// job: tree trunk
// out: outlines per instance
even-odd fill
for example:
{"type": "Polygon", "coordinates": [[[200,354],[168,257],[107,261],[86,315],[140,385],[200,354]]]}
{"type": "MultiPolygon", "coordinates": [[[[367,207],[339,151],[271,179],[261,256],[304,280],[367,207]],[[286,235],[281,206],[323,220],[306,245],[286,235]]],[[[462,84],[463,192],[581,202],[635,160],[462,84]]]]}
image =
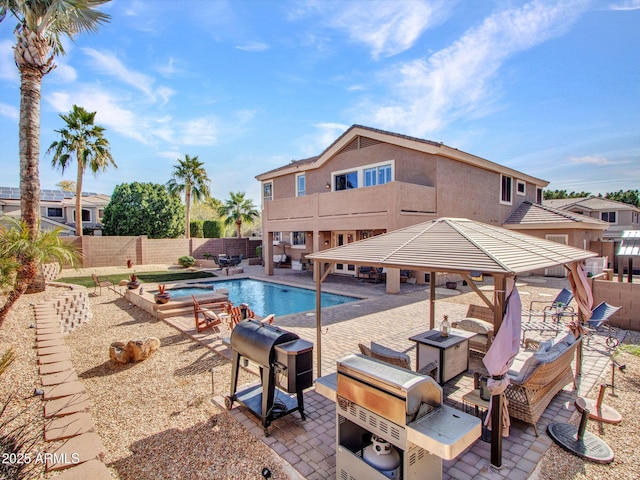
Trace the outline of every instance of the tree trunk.
{"type": "Polygon", "coordinates": [[[0,308],[0,328],[1,328],[7,314],[15,303],[27,289],[36,275],[37,271],[37,267],[35,262],[31,261],[32,262],[24,262],[18,270],[13,290],[9,291],[6,296],[6,301],[0,308]]]}
{"type": "Polygon", "coordinates": [[[40,129],[40,104],[42,75],[38,70],[29,68],[21,68],[19,139],[20,177],[21,212],[22,218],[26,223],[29,233],[29,238],[33,240],[38,236],[40,213],[39,147],[40,129]]]}
{"type": "Polygon", "coordinates": [[[237,238],[241,238],[241,232],[242,222],[241,220],[237,220],[236,222],[237,234],[237,238]]]}
{"type": "Polygon", "coordinates": [[[77,171],[76,194],[76,217],[75,221],[76,227],[76,236],[82,237],[83,233],[82,222],[82,192],[83,172],[84,166],[82,158],[82,153],[79,148],[77,155],[77,171]]]}
{"type": "Polygon", "coordinates": [[[186,218],[185,223],[185,238],[190,238],[190,212],[191,196],[191,192],[190,188],[187,187],[185,191],[186,218]]]}

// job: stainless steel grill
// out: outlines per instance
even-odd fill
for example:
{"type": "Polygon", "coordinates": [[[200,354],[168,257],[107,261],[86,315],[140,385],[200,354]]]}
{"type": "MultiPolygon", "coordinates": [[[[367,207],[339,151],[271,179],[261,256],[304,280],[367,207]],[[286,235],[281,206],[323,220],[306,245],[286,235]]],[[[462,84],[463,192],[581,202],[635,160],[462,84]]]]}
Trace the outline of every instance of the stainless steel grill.
{"type": "Polygon", "coordinates": [[[480,437],[481,431],[480,419],[444,405],[442,388],[431,378],[360,355],[350,355],[337,362],[337,478],[343,480],[399,478],[406,479],[423,478],[439,480],[442,476],[442,459],[453,459],[480,437]],[[398,449],[401,461],[398,471],[393,473],[374,468],[363,459],[365,449],[377,438],[382,438],[398,449]]]}
{"type": "Polygon", "coordinates": [[[303,397],[303,390],[311,386],[313,382],[312,370],[313,362],[312,354],[313,344],[301,339],[294,333],[253,320],[245,319],[238,323],[231,332],[230,343],[232,354],[231,395],[225,398],[225,407],[231,409],[235,400],[245,406],[261,420],[265,435],[268,435],[268,428],[273,420],[299,410],[302,419],[305,420],[303,397]],[[261,384],[249,387],[237,393],[237,383],[241,357],[258,364],[260,370],[261,384]],[[295,393],[296,398],[292,398],[288,393],[295,393]]]}

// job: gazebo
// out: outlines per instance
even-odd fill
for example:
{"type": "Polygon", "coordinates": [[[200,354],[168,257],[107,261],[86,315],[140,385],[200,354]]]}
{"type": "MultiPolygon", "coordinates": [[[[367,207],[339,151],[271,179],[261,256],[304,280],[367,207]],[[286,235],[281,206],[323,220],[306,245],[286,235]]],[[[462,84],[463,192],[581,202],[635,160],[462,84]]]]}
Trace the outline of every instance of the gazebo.
{"type": "MultiPolygon", "coordinates": [[[[440,218],[429,222],[418,224],[381,235],[307,255],[314,263],[314,272],[316,287],[316,337],[317,377],[321,377],[321,340],[322,314],[320,301],[322,284],[336,263],[363,265],[386,269],[389,279],[399,278],[400,269],[430,273],[430,306],[429,327],[434,329],[435,295],[435,273],[459,274],[493,311],[495,332],[499,330],[504,315],[506,278],[554,266],[578,262],[597,255],[596,253],[464,218],[440,218]],[[489,299],[474,283],[472,271],[494,277],[493,299],[489,299]]],[[[501,466],[501,435],[492,435],[492,465],[501,466]]],[[[492,420],[494,425],[501,425],[501,408],[494,408],[492,420]]]]}

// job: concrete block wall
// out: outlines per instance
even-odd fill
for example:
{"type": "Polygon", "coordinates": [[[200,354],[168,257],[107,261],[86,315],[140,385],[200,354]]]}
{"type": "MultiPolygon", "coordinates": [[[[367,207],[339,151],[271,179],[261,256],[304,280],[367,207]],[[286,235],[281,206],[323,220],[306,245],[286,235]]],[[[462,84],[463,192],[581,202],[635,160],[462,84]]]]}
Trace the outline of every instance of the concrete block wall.
{"type": "MultiPolygon", "coordinates": [[[[89,298],[88,291],[85,287],[77,286],[73,286],[71,290],[64,293],[49,302],[53,305],[53,310],[59,318],[61,327],[64,332],[69,332],[81,324],[91,320],[92,314],[89,298]]],[[[62,285],[68,286],[65,284],[57,284],[62,285]]]]}
{"type": "Polygon", "coordinates": [[[612,281],[600,278],[592,278],[592,288],[594,299],[594,306],[603,301],[615,306],[620,306],[623,308],[611,318],[611,325],[617,327],[629,330],[640,331],[640,283],[632,283],[612,281]]]}
{"type": "Polygon", "coordinates": [[[55,280],[59,277],[60,271],[60,265],[57,263],[48,263],[41,266],[45,281],[46,282],[50,282],[55,280]]]}

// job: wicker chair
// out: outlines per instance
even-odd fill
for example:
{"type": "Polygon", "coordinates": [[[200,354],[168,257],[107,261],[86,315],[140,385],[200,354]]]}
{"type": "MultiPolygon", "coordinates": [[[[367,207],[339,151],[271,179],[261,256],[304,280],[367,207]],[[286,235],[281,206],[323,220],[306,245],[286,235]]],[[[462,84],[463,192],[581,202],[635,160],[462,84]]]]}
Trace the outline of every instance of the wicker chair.
{"type": "MultiPolygon", "coordinates": [[[[522,382],[512,380],[505,392],[510,416],[516,418],[533,425],[536,436],[538,436],[537,422],[544,412],[551,401],[564,387],[570,383],[576,388],[575,380],[571,365],[575,354],[583,339],[581,336],[556,359],[550,362],[539,364],[531,374],[522,382]]],[[[534,341],[528,339],[528,347],[537,348],[534,341]]]]}
{"type": "MultiPolygon", "coordinates": [[[[410,357],[402,352],[397,352],[390,349],[371,342],[371,348],[361,343],[357,344],[361,353],[366,356],[409,370],[411,370],[410,357]]],[[[434,362],[430,362],[418,371],[417,373],[430,376],[435,379],[437,371],[437,364],[434,362]]]]}
{"type": "Polygon", "coordinates": [[[491,345],[494,337],[493,320],[493,311],[488,307],[476,305],[469,305],[466,318],[461,320],[453,321],[451,325],[455,328],[476,333],[475,336],[469,339],[469,350],[482,354],[486,353],[491,345]]]}

